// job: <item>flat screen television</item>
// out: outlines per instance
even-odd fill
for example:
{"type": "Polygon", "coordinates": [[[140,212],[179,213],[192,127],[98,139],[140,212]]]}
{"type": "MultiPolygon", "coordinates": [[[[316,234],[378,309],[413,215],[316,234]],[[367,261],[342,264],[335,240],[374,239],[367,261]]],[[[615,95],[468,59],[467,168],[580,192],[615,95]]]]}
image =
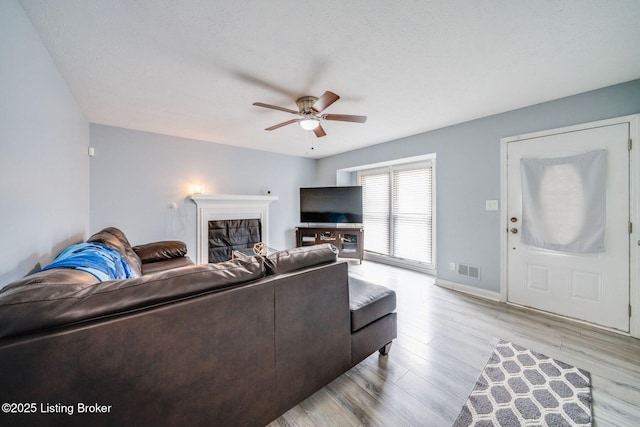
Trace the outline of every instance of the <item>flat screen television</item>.
{"type": "Polygon", "coordinates": [[[360,225],[363,221],[362,186],[340,186],[338,187],[324,187],[300,188],[300,221],[304,223],[317,223],[340,224],[351,223],[360,225]]]}

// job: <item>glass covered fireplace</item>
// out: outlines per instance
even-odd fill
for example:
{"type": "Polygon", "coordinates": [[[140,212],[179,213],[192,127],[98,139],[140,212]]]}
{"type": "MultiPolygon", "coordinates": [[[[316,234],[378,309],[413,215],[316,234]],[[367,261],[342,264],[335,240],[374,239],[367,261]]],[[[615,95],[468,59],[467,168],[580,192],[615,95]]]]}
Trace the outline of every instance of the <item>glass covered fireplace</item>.
{"type": "Polygon", "coordinates": [[[208,221],[208,262],[212,263],[230,260],[234,250],[252,247],[256,243],[261,242],[261,224],[260,219],[239,219],[235,220],[214,220],[208,221]]]}

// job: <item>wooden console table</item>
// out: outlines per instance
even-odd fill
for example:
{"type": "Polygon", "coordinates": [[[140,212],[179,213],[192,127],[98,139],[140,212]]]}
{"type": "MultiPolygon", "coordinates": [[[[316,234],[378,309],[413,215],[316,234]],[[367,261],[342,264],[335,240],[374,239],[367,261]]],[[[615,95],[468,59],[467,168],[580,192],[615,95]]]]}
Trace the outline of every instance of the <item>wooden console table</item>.
{"type": "Polygon", "coordinates": [[[353,228],[333,227],[296,227],[296,244],[298,247],[315,245],[319,244],[330,243],[337,247],[339,251],[339,257],[344,258],[352,258],[357,259],[362,263],[364,248],[364,232],[362,227],[353,228]]]}

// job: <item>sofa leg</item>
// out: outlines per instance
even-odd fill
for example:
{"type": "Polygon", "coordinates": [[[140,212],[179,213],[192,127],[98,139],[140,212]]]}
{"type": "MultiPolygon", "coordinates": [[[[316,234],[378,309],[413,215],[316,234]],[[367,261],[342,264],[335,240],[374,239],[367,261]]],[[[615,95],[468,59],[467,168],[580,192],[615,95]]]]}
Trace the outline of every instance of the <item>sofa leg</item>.
{"type": "Polygon", "coordinates": [[[390,342],[386,344],[386,345],[379,349],[379,353],[384,356],[388,355],[392,342],[390,342]]]}

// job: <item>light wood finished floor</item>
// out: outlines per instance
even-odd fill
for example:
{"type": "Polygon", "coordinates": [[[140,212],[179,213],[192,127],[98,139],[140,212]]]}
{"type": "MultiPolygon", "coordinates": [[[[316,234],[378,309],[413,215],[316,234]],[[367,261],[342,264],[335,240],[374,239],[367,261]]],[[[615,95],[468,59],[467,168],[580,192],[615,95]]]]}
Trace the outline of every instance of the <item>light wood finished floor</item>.
{"type": "Polygon", "coordinates": [[[373,282],[387,285],[397,291],[398,337],[394,342],[388,357],[381,357],[376,353],[271,423],[270,427],[297,426],[448,426],[452,424],[492,351],[498,338],[502,338],[589,371],[592,379],[594,426],[640,426],[640,340],[511,306],[480,299],[435,286],[433,277],[414,272],[365,261],[361,265],[350,263],[350,274],[373,282]]]}

